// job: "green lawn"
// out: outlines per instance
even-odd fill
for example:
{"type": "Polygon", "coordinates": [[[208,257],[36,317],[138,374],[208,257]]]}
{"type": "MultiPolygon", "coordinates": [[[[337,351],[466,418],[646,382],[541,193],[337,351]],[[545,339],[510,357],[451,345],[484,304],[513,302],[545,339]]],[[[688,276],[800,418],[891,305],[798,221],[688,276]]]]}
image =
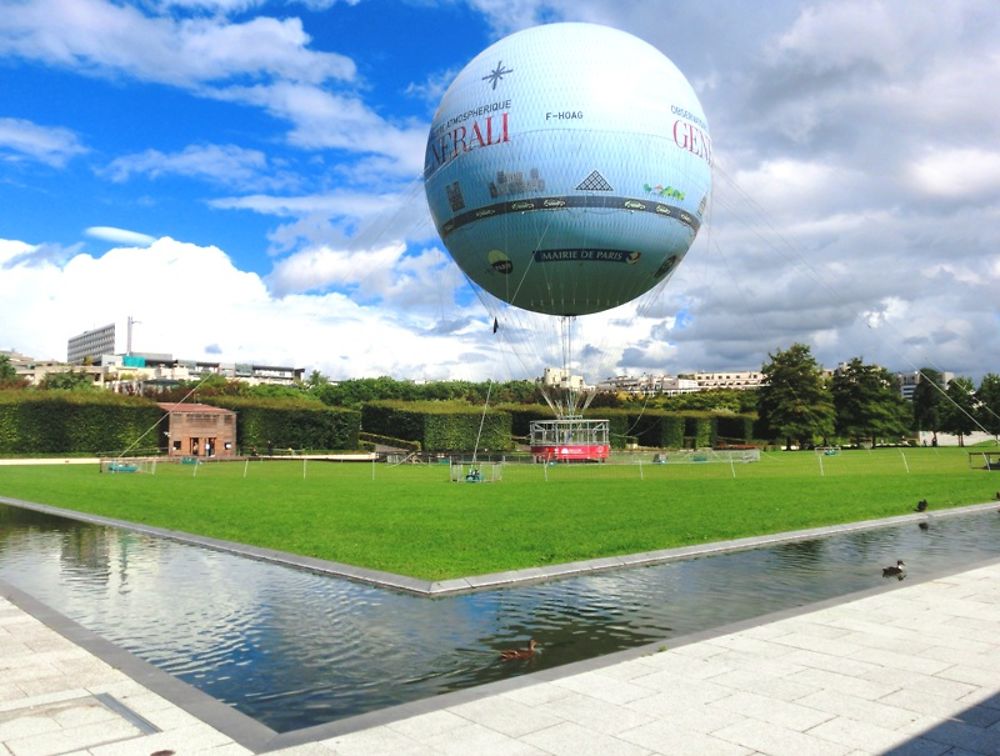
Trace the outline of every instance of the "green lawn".
{"type": "Polygon", "coordinates": [[[244,475],[244,463],[220,463],[192,466],[160,464],[154,474],[99,474],[96,465],[0,467],[0,495],[429,579],[438,579],[637,552],[910,513],[919,499],[928,499],[931,510],[994,500],[1000,485],[1000,473],[970,469],[965,449],[917,449],[898,450],[854,451],[821,458],[811,452],[773,453],[752,464],[642,465],[634,465],[566,466],[512,465],[504,468],[502,483],[450,484],[447,465],[376,467],[366,464],[309,463],[304,479],[302,462],[252,461],[244,475]]]}

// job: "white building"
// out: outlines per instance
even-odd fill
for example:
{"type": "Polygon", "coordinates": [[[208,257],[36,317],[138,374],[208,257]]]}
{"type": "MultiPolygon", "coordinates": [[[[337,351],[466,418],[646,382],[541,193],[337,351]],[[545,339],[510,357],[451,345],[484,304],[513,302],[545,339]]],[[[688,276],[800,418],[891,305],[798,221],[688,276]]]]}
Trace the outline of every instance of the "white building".
{"type": "Polygon", "coordinates": [[[580,392],[589,390],[593,387],[587,385],[583,376],[577,375],[572,375],[567,369],[546,367],[540,380],[542,386],[580,392]]]}
{"type": "Polygon", "coordinates": [[[742,390],[759,388],[763,381],[763,374],[758,370],[752,371],[699,372],[695,374],[694,378],[700,390],[721,389],[733,389],[742,390]]]}
{"type": "Polygon", "coordinates": [[[67,362],[76,365],[80,365],[86,362],[97,363],[101,355],[116,353],[116,327],[113,323],[108,325],[87,331],[69,338],[67,348],[67,362]]]}
{"type": "MultiPolygon", "coordinates": [[[[921,379],[920,371],[909,371],[907,372],[900,372],[896,374],[899,385],[901,396],[904,398],[912,401],[915,390],[917,385],[921,379]]],[[[943,371],[941,375],[945,388],[955,378],[954,373],[943,371]]]]}
{"type": "Polygon", "coordinates": [[[656,375],[644,374],[640,376],[615,376],[604,381],[598,386],[601,391],[623,392],[639,396],[645,396],[662,394],[669,396],[678,394],[696,392],[701,390],[696,380],[663,374],[656,375]]]}
{"type": "Polygon", "coordinates": [[[89,365],[36,360],[19,355],[17,361],[11,360],[17,371],[31,385],[41,385],[49,375],[70,372],[85,373],[95,385],[114,391],[140,394],[153,393],[159,388],[169,387],[181,381],[197,381],[208,375],[216,375],[254,385],[267,384],[292,385],[302,380],[306,369],[253,363],[226,363],[186,360],[175,360],[170,354],[101,354],[89,365]]]}

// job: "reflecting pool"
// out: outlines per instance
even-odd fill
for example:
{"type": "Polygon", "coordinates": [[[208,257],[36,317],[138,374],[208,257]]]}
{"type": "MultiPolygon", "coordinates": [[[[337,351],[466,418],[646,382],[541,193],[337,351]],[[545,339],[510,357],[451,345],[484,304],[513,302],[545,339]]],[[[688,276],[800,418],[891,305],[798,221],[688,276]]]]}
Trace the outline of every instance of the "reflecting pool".
{"type": "Polygon", "coordinates": [[[168,540],[0,505],[0,577],[94,632],[276,730],[283,732],[710,628],[882,584],[881,567],[902,557],[913,579],[1000,556],[1000,517],[994,512],[931,519],[926,529],[912,523],[669,563],[442,598],[424,598],[168,540]],[[500,662],[497,650],[525,644],[532,637],[542,643],[542,653],[527,662],[500,662]]]}

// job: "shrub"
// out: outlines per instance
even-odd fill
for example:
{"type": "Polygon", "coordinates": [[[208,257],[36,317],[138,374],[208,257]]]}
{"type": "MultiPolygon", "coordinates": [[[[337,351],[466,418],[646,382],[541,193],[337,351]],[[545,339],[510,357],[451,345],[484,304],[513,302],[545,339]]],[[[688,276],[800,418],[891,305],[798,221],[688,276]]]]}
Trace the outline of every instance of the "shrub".
{"type": "Polygon", "coordinates": [[[456,401],[425,401],[421,402],[378,401],[365,404],[362,410],[362,425],[365,432],[396,437],[418,442],[427,452],[470,451],[476,448],[477,437],[479,449],[504,450],[511,449],[511,414],[497,409],[487,409],[484,416],[483,408],[456,401]]]}
{"type": "Polygon", "coordinates": [[[0,454],[29,454],[74,453],[107,454],[120,453],[137,446],[145,450],[158,444],[157,426],[163,414],[154,401],[110,393],[54,390],[39,391],[22,390],[18,391],[0,391],[0,454]]]}
{"type": "Polygon", "coordinates": [[[237,436],[240,446],[244,449],[255,446],[261,449],[270,447],[303,449],[352,450],[359,448],[360,414],[357,410],[330,407],[317,400],[302,399],[229,396],[205,397],[204,403],[237,411],[237,436]]]}

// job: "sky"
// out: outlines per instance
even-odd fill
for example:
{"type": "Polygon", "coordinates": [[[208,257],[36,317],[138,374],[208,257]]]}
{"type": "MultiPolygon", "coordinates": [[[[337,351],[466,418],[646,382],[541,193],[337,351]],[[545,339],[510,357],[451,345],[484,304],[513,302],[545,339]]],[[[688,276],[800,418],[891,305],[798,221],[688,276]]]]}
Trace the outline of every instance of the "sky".
{"type": "Polygon", "coordinates": [[[685,73],[704,107],[713,139],[713,190],[705,221],[685,260],[658,295],[601,315],[580,317],[574,327],[572,366],[594,382],[610,375],[758,369],[775,352],[801,341],[827,368],[857,356],[899,371],[929,366],[974,378],[1000,370],[1000,18],[993,0],[947,2],[768,2],[690,2],[597,0],[0,0],[0,346],[41,359],[64,359],[69,336],[134,317],[133,349],[189,359],[291,365],[339,379],[383,375],[416,379],[532,378],[557,360],[559,339],[551,318],[523,321],[538,332],[504,340],[492,332],[492,316],[449,257],[429,217],[421,177],[427,133],[437,104],[451,80],[476,53],[511,32],[542,23],[583,20],[622,29],[656,46],[685,73]]]}

